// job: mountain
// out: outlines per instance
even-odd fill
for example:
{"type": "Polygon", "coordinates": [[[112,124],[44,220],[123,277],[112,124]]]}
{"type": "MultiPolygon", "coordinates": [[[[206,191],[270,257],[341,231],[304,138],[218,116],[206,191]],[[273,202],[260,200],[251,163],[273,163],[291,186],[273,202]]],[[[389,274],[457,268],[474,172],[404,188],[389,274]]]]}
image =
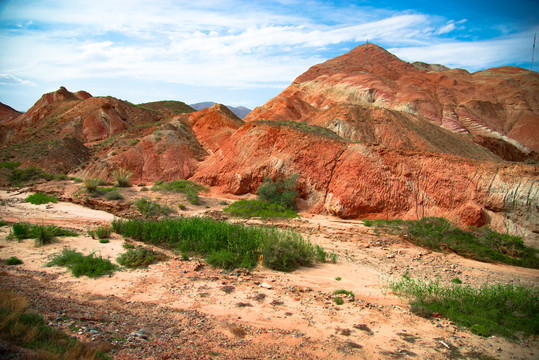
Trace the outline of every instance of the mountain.
{"type": "Polygon", "coordinates": [[[93,97],[85,92],[72,93],[63,88],[45,95],[26,113],[2,122],[0,161],[22,161],[24,166],[35,165],[51,172],[66,172],[79,177],[112,179],[112,170],[124,167],[133,173],[132,182],[183,179],[189,179],[212,187],[212,192],[241,195],[255,193],[265,177],[276,179],[298,175],[298,208],[306,212],[331,214],[343,218],[393,218],[413,219],[428,216],[442,216],[457,224],[467,226],[489,226],[497,230],[523,236],[525,242],[539,243],[539,172],[537,152],[538,101],[539,75],[521,68],[503,67],[471,73],[438,65],[406,63],[375,44],[356,48],[346,54],[311,67],[280,94],[252,112],[242,120],[225,106],[217,104],[196,112],[181,102],[169,101],[136,105],[110,97],[93,97]]]}
{"type": "Polygon", "coordinates": [[[298,78],[279,95],[261,107],[257,107],[246,117],[245,121],[260,119],[300,121],[329,128],[349,139],[369,143],[377,143],[406,148],[420,148],[480,159],[488,159],[489,155],[471,154],[469,150],[463,150],[462,140],[438,144],[441,134],[446,130],[444,138],[465,139],[480,145],[496,155],[508,160],[524,160],[529,157],[532,151],[539,152],[539,138],[533,134],[539,133],[539,74],[524,69],[513,67],[502,67],[478,72],[471,74],[464,70],[426,65],[418,67],[403,61],[380,47],[370,44],[357,47],[348,53],[312,67],[298,78]],[[435,135],[430,124],[441,129],[435,135]],[[426,71],[430,69],[442,69],[437,71],[426,71]]]}
{"type": "Polygon", "coordinates": [[[11,107],[0,102],[0,124],[5,120],[9,120],[18,116],[22,114],[22,113],[12,108],[11,107]]]}
{"type": "MultiPolygon", "coordinates": [[[[251,111],[252,110],[242,106],[236,107],[225,105],[228,109],[229,109],[237,116],[241,119],[245,118],[251,111]]],[[[198,102],[200,103],[190,104],[191,107],[197,110],[202,110],[210,107],[214,105],[216,103],[212,102],[198,102]]]]}

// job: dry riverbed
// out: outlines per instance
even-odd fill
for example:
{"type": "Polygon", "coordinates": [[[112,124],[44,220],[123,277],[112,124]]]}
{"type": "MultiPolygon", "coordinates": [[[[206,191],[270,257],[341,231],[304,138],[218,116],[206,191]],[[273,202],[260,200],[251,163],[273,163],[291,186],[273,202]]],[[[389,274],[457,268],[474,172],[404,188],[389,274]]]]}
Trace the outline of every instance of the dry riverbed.
{"type": "MultiPolygon", "coordinates": [[[[305,214],[299,219],[275,222],[275,226],[294,229],[339,256],[337,263],[325,263],[287,273],[278,272],[261,267],[249,271],[240,269],[230,272],[212,268],[201,259],[183,260],[181,256],[168,251],[169,259],[142,270],[123,270],[95,280],[84,277],[76,278],[64,268],[44,266],[52,257],[66,247],[88,254],[94,252],[113,261],[125,250],[121,245],[126,241],[115,233],[108,244],[102,244],[87,235],[87,229],[112,221],[114,214],[67,202],[43,205],[25,204],[24,199],[29,193],[22,191],[0,191],[0,217],[10,222],[24,221],[58,225],[79,231],[81,236],[60,238],[59,242],[40,248],[33,247],[33,240],[7,241],[9,227],[0,227],[0,259],[16,256],[25,262],[18,266],[0,265],[0,288],[13,290],[27,297],[32,308],[43,314],[51,325],[88,342],[98,343],[116,359],[395,359],[403,358],[434,359],[476,358],[481,359],[534,359],[539,353],[539,342],[534,338],[514,342],[498,337],[481,338],[443,318],[424,319],[411,313],[406,302],[392,294],[386,287],[388,280],[400,278],[406,271],[411,277],[427,280],[439,279],[448,284],[457,276],[467,285],[478,286],[486,282],[538,286],[539,271],[473,261],[450,254],[432,253],[408,243],[397,237],[378,236],[359,221],[348,221],[326,216],[305,214]],[[342,306],[335,305],[331,293],[339,288],[355,292],[355,299],[348,298],[342,306]]],[[[210,193],[199,207],[190,206],[183,214],[222,217],[222,198],[210,193]]],[[[91,200],[93,207],[110,208],[118,216],[130,212],[125,203],[115,212],[113,203],[91,200]]],[[[186,201],[182,194],[161,194],[159,200],[170,204],[186,201]]],[[[156,197],[155,192],[142,193],[135,187],[125,192],[127,202],[143,195],[156,197]]],[[[261,224],[253,219],[249,224],[261,224]]]]}

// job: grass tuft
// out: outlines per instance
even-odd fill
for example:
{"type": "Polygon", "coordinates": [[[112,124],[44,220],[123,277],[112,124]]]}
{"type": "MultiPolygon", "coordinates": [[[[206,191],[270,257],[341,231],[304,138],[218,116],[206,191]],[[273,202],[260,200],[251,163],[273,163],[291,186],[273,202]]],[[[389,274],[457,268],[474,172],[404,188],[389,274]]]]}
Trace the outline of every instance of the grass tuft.
{"type": "Polygon", "coordinates": [[[295,218],[300,216],[295,211],[282,206],[278,204],[268,202],[260,200],[247,200],[243,199],[235,202],[222,210],[233,216],[246,218],[255,217],[260,217],[264,219],[277,218],[295,218]]]}
{"type": "Polygon", "coordinates": [[[145,268],[152,264],[168,259],[166,255],[160,252],[155,251],[149,248],[144,248],[140,248],[127,250],[127,252],[122,254],[117,258],[117,262],[121,265],[131,268],[145,268]]]}
{"type": "MultiPolygon", "coordinates": [[[[0,290],[0,337],[9,343],[15,345],[28,349],[24,358],[49,359],[75,359],[88,360],[105,359],[110,358],[102,352],[89,345],[80,342],[75,338],[71,337],[60,331],[46,325],[44,318],[39,314],[28,310],[28,300],[24,297],[13,292],[4,290],[0,290]]],[[[5,355],[10,355],[4,352],[5,355]]]]}
{"type": "Polygon", "coordinates": [[[188,180],[176,180],[171,182],[164,182],[158,181],[154,183],[152,190],[157,191],[165,191],[181,193],[185,194],[188,201],[193,205],[200,205],[199,192],[206,192],[209,190],[202,185],[196,183],[188,180]]]}
{"type": "Polygon", "coordinates": [[[473,332],[482,336],[489,336],[486,334],[497,334],[510,338],[516,338],[518,334],[533,335],[539,334],[539,289],[518,286],[494,284],[486,284],[480,288],[474,288],[457,284],[443,286],[438,282],[428,282],[406,278],[388,283],[389,287],[398,295],[408,298],[412,307],[412,311],[424,317],[428,317],[435,312],[461,326],[468,327],[473,332]]]}
{"type": "Polygon", "coordinates": [[[537,250],[525,246],[521,238],[493,231],[487,227],[478,229],[474,228],[464,230],[454,226],[447,220],[443,218],[429,217],[419,220],[412,221],[394,220],[364,220],[364,226],[374,226],[376,230],[394,234],[403,234],[415,244],[438,252],[454,252],[461,256],[485,262],[498,262],[518,266],[539,269],[539,259],[537,255],[537,250]]]}
{"type": "Polygon", "coordinates": [[[113,170],[112,175],[116,181],[118,187],[130,187],[131,185],[130,178],[131,180],[132,173],[131,171],[121,168],[117,169],[119,170],[113,170]]]}
{"type": "Polygon", "coordinates": [[[35,238],[35,247],[49,244],[55,241],[57,237],[70,236],[79,236],[76,232],[52,225],[32,225],[25,222],[13,224],[11,232],[8,236],[8,241],[15,238],[19,240],[30,238],[35,238]]]}
{"type": "Polygon", "coordinates": [[[44,194],[40,193],[36,193],[26,197],[25,202],[27,202],[35,205],[46,204],[50,202],[55,203],[57,203],[57,198],[54,196],[48,196],[44,194]]]}
{"type": "Polygon", "coordinates": [[[23,261],[18,258],[14,256],[13,256],[5,260],[6,265],[18,265],[23,264],[23,261]]]}
{"type": "Polygon", "coordinates": [[[99,239],[108,239],[110,236],[112,232],[112,226],[110,225],[101,225],[97,227],[97,228],[89,230],[88,233],[94,240],[96,237],[99,239]]]}
{"type": "Polygon", "coordinates": [[[209,263],[215,266],[230,269],[241,267],[250,268],[256,266],[261,258],[264,265],[277,270],[291,271],[299,266],[308,266],[317,261],[325,261],[326,254],[321,247],[313,245],[308,241],[303,239],[300,234],[288,231],[281,231],[271,228],[260,228],[228,223],[211,219],[194,217],[190,218],[164,219],[159,221],[135,219],[129,220],[116,220],[112,222],[114,231],[126,237],[156,245],[166,245],[183,253],[195,253],[204,256],[209,263]]]}
{"type": "Polygon", "coordinates": [[[175,211],[167,205],[161,205],[149,199],[150,198],[143,197],[135,202],[135,205],[144,218],[157,218],[161,216],[168,216],[175,211]]]}
{"type": "Polygon", "coordinates": [[[79,277],[85,275],[91,278],[96,278],[100,276],[112,274],[117,268],[117,266],[111,263],[110,260],[97,256],[93,253],[86,256],[74,250],[68,249],[63,249],[62,253],[54,257],[46,266],[64,266],[71,270],[72,274],[76,277],[79,277]]]}

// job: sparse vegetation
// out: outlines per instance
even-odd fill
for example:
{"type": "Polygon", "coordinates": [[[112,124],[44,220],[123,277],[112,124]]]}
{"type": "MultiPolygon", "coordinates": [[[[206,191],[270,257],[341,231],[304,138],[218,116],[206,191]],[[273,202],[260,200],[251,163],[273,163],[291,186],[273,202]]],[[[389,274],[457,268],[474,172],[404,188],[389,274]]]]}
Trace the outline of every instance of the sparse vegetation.
{"type": "Polygon", "coordinates": [[[185,204],[181,203],[179,203],[178,206],[179,210],[183,210],[182,211],[186,209],[186,208],[185,204]]]}
{"type": "Polygon", "coordinates": [[[7,226],[9,223],[4,220],[0,218],[0,227],[7,226]]]}
{"type": "Polygon", "coordinates": [[[402,278],[401,280],[390,282],[389,287],[398,295],[408,298],[412,306],[412,310],[422,316],[428,317],[435,312],[461,326],[467,327],[475,333],[481,336],[487,336],[497,334],[510,338],[514,338],[520,333],[527,335],[539,335],[539,289],[535,289],[521,286],[490,284],[486,284],[480,288],[476,288],[455,284],[444,286],[437,282],[425,282],[418,280],[402,278]]]}
{"type": "Polygon", "coordinates": [[[144,197],[136,201],[135,205],[144,218],[157,218],[161,216],[167,216],[171,214],[174,210],[166,205],[161,205],[153,201],[148,198],[144,197]]]}
{"type": "Polygon", "coordinates": [[[200,205],[199,192],[205,192],[209,190],[205,187],[192,181],[186,180],[176,180],[171,182],[164,182],[158,181],[154,183],[152,190],[159,191],[167,191],[181,193],[185,194],[188,201],[193,205],[200,205]]]}
{"type": "Polygon", "coordinates": [[[255,217],[260,217],[264,219],[275,218],[295,218],[300,216],[294,211],[277,204],[259,200],[248,200],[242,199],[231,204],[222,210],[233,216],[246,218],[255,217]]]}
{"type": "Polygon", "coordinates": [[[412,221],[394,220],[365,220],[364,225],[369,226],[374,226],[376,230],[396,234],[402,234],[417,245],[436,251],[451,251],[465,257],[487,262],[499,262],[511,265],[539,269],[539,260],[536,249],[526,247],[520,237],[495,232],[487,227],[478,229],[474,228],[463,230],[454,226],[445,219],[430,217],[419,220],[412,221]]]}
{"type": "Polygon", "coordinates": [[[31,167],[20,169],[19,167],[21,163],[19,162],[4,162],[0,164],[0,169],[6,169],[3,171],[7,172],[7,179],[11,185],[19,187],[24,185],[28,183],[34,182],[42,179],[47,181],[56,180],[62,180],[68,177],[64,174],[51,174],[47,173],[40,169],[35,167],[31,167]]]}
{"type": "Polygon", "coordinates": [[[99,243],[105,244],[110,242],[110,240],[106,238],[105,239],[101,239],[100,238],[99,243]]]}
{"type": "Polygon", "coordinates": [[[343,289],[340,289],[333,292],[333,295],[343,295],[352,297],[352,299],[355,299],[355,294],[351,291],[343,289]]]}
{"type": "Polygon", "coordinates": [[[220,200],[222,201],[219,201],[219,205],[222,205],[227,206],[228,204],[228,202],[224,200],[220,200]]]}
{"type": "Polygon", "coordinates": [[[69,249],[63,249],[62,253],[54,257],[46,266],[64,266],[71,270],[72,274],[76,277],[79,277],[85,275],[91,278],[96,278],[105,275],[111,275],[117,268],[117,266],[111,263],[109,259],[104,259],[100,256],[97,256],[93,253],[85,256],[75,250],[69,249]]]}
{"type": "Polygon", "coordinates": [[[124,236],[156,245],[166,245],[183,253],[195,253],[204,256],[209,263],[215,266],[231,269],[240,267],[249,268],[256,266],[261,256],[264,265],[274,269],[290,271],[300,266],[307,266],[316,261],[325,261],[326,253],[318,246],[313,245],[308,241],[303,239],[300,234],[288,231],[281,231],[271,228],[258,228],[218,221],[205,218],[178,218],[174,219],[165,219],[160,221],[135,219],[131,220],[115,220],[112,224],[114,231],[124,236]]]}
{"type": "Polygon", "coordinates": [[[341,297],[337,297],[339,296],[335,297],[333,298],[335,299],[333,299],[337,306],[338,305],[343,305],[344,303],[344,299],[341,297]]]}
{"type": "Polygon", "coordinates": [[[108,191],[105,195],[105,199],[110,200],[121,200],[125,197],[116,190],[110,190],[112,191],[108,191]]]}
{"type": "Polygon", "coordinates": [[[32,225],[25,222],[13,224],[11,232],[8,236],[8,239],[16,239],[21,240],[31,238],[35,239],[34,243],[36,247],[49,244],[55,241],[57,237],[68,236],[78,236],[77,233],[70,230],[51,225],[32,225]]]}
{"type": "Polygon", "coordinates": [[[122,168],[112,171],[112,175],[116,181],[118,187],[130,187],[131,185],[130,178],[131,180],[132,172],[122,168]]]}
{"type": "Polygon", "coordinates": [[[276,126],[284,126],[292,128],[303,132],[325,137],[338,140],[344,140],[338,135],[334,132],[328,128],[315,125],[310,125],[302,121],[278,121],[262,119],[255,122],[276,126]]]}
{"type": "Polygon", "coordinates": [[[84,180],[84,187],[86,192],[90,194],[96,193],[102,181],[101,179],[95,178],[87,178],[85,179],[84,180]]]}
{"type": "Polygon", "coordinates": [[[101,225],[93,229],[89,230],[88,233],[94,240],[96,237],[99,239],[105,239],[109,238],[112,232],[112,226],[110,225],[101,225]]]}
{"type": "Polygon", "coordinates": [[[9,343],[28,349],[27,357],[38,359],[79,359],[83,360],[108,359],[107,355],[78,340],[48,326],[41,315],[28,309],[28,300],[22,296],[6,290],[0,290],[0,337],[9,343]]]}
{"type": "Polygon", "coordinates": [[[35,193],[25,198],[25,202],[28,202],[35,205],[46,204],[50,202],[55,203],[57,203],[57,198],[54,196],[48,196],[44,194],[40,193],[35,193]]]}
{"type": "Polygon", "coordinates": [[[23,261],[18,258],[14,256],[13,256],[5,260],[6,265],[18,265],[23,264],[23,261]]]}
{"type": "Polygon", "coordinates": [[[294,175],[288,179],[278,179],[273,181],[269,178],[264,178],[262,184],[258,187],[257,192],[260,200],[280,205],[280,206],[291,209],[295,209],[295,200],[299,195],[296,189],[296,185],[295,185],[298,175],[294,175]]]}
{"type": "Polygon", "coordinates": [[[117,258],[117,262],[121,265],[131,268],[145,268],[152,264],[168,259],[166,255],[160,252],[155,251],[149,248],[141,247],[140,248],[127,250],[127,252],[122,254],[117,258]]]}

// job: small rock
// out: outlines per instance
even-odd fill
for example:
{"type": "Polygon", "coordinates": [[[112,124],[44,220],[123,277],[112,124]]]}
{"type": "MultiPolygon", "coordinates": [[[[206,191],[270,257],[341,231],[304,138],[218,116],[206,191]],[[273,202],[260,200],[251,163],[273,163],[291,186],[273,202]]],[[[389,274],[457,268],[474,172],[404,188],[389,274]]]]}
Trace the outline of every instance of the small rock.
{"type": "Polygon", "coordinates": [[[387,256],[388,259],[395,258],[396,254],[394,253],[391,254],[387,256]]]}
{"type": "Polygon", "coordinates": [[[268,289],[272,289],[272,286],[265,282],[263,283],[262,283],[258,286],[268,289]]]}

